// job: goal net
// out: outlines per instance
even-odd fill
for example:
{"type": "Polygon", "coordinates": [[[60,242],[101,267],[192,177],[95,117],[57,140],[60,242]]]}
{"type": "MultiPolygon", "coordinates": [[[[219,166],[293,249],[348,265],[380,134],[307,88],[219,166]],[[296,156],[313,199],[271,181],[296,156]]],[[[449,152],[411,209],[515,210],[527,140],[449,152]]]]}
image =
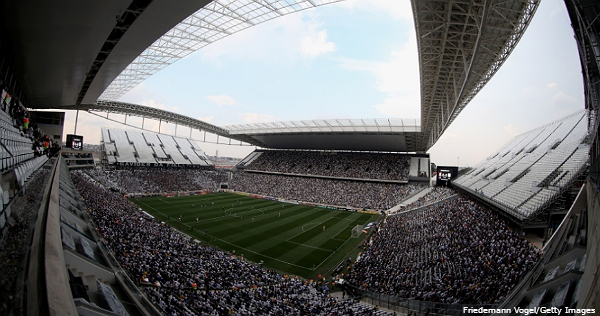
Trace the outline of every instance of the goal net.
{"type": "Polygon", "coordinates": [[[362,232],[363,226],[364,225],[356,225],[352,230],[352,235],[350,235],[354,238],[358,238],[362,232]]]}

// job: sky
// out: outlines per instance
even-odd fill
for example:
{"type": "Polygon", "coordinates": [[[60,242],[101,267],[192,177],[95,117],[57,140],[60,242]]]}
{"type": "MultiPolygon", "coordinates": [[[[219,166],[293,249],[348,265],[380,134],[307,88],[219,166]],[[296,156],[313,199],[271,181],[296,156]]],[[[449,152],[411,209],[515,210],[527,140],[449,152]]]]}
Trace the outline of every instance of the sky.
{"type": "MultiPolygon", "coordinates": [[[[215,42],[160,71],[123,96],[120,101],[150,106],[186,115],[219,126],[234,124],[317,119],[401,118],[420,119],[419,69],[415,30],[409,1],[385,0],[347,0],[288,15],[260,24],[215,42]]],[[[532,22],[518,45],[504,64],[490,81],[460,114],[429,152],[432,161],[438,165],[474,166],[495,152],[515,136],[584,108],[582,76],[576,44],[564,4],[561,0],[546,0],[541,2],[532,22]]],[[[132,128],[81,111],[78,119],[77,134],[83,135],[86,143],[100,144],[100,127],[132,128]]],[[[199,143],[208,155],[243,157],[256,148],[252,146],[213,145],[215,138],[208,135],[206,143],[199,143]]],[[[160,131],[190,138],[190,128],[162,123],[160,131]]],[[[74,131],[75,112],[68,112],[65,122],[65,134],[74,131]]],[[[158,122],[144,120],[144,128],[158,131],[158,122]]],[[[141,127],[141,118],[127,117],[127,123],[141,127]]],[[[203,140],[205,135],[193,130],[191,138],[203,140]]],[[[111,114],[110,118],[122,122],[125,117],[111,114]]]]}

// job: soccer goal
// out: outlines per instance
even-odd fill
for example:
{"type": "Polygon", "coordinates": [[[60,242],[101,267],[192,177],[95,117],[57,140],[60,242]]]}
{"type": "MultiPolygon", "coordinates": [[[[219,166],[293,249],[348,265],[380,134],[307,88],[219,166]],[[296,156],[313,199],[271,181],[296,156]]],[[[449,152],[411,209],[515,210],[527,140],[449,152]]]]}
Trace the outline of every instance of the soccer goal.
{"type": "Polygon", "coordinates": [[[358,238],[362,232],[363,226],[364,225],[356,225],[352,230],[352,234],[350,235],[354,238],[358,238]]]}

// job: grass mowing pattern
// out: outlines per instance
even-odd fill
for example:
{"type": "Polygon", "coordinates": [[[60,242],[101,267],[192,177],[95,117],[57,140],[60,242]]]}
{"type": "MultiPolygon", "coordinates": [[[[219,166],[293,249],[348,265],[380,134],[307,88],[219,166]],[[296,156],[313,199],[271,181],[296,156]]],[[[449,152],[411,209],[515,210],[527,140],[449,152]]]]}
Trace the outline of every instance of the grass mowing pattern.
{"type": "Polygon", "coordinates": [[[355,255],[357,247],[366,235],[362,234],[359,238],[351,238],[352,228],[357,225],[363,225],[369,222],[377,221],[378,215],[358,213],[277,202],[230,193],[215,193],[203,195],[176,197],[156,197],[132,198],[131,201],[158,219],[195,238],[227,251],[242,255],[247,259],[257,263],[263,260],[266,267],[285,273],[302,276],[307,279],[315,279],[320,274],[328,277],[338,263],[351,255],[355,255]]]}

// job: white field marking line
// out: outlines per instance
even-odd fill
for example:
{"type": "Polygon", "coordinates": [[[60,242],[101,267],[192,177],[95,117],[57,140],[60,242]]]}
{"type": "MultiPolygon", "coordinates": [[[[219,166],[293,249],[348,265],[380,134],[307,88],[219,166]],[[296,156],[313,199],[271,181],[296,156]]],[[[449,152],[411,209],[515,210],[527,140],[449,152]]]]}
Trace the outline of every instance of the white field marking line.
{"type": "MultiPolygon", "coordinates": [[[[293,238],[294,238],[299,235],[306,232],[305,228],[307,225],[316,224],[308,229],[309,230],[325,222],[330,219],[337,219],[346,220],[346,219],[347,218],[339,218],[335,216],[334,216],[330,218],[329,218],[324,221],[320,222],[313,222],[305,224],[302,227],[302,233],[298,233],[298,234],[291,237],[286,240],[287,241],[288,241],[293,238]]],[[[341,231],[337,233],[339,234],[341,231]]],[[[351,219],[347,219],[348,220],[350,220],[351,219]]],[[[337,240],[339,240],[338,238],[337,240]]]]}
{"type": "MultiPolygon", "coordinates": [[[[265,207],[254,209],[248,209],[244,211],[234,214],[232,214],[236,217],[240,217],[235,214],[243,214],[255,212],[261,212],[262,214],[256,216],[265,215],[265,209],[267,209],[272,207],[274,206],[269,206],[271,207],[265,207]]],[[[232,215],[230,211],[229,214],[227,211],[233,210],[235,208],[228,208],[230,209],[225,209],[224,212],[229,215],[232,215]]]]}
{"type": "Polygon", "coordinates": [[[349,228],[347,227],[352,227],[349,225],[341,231],[332,238],[331,239],[331,240],[344,241],[347,239],[343,239],[335,238],[335,236],[338,236],[341,232],[342,234],[343,230],[349,228]]]}
{"type": "Polygon", "coordinates": [[[345,218],[347,217],[343,218],[336,217],[335,216],[330,219],[333,219],[344,220],[351,221],[355,221],[355,219],[345,218]]]}
{"type": "Polygon", "coordinates": [[[325,222],[325,221],[321,222],[313,222],[305,224],[302,227],[302,233],[298,233],[297,235],[290,237],[290,239],[295,237],[303,233],[304,233],[309,230],[325,222]],[[307,230],[305,230],[305,227],[308,225],[313,225],[311,224],[315,224],[315,225],[311,227],[307,230]]]}
{"type": "Polygon", "coordinates": [[[184,204],[192,202],[194,204],[197,202],[201,204],[203,203],[214,202],[215,199],[218,201],[218,200],[225,199],[225,197],[221,198],[207,199],[204,201],[205,200],[201,198],[197,198],[198,201],[174,201],[176,202],[170,201],[165,200],[167,199],[161,198],[160,197],[156,199],[158,200],[168,204],[184,204]]]}
{"type": "MultiPolygon", "coordinates": [[[[228,213],[228,211],[235,209],[233,208],[228,208],[223,211],[223,212],[228,215],[219,216],[201,220],[198,221],[198,223],[203,222],[210,221],[222,218],[229,216],[232,216],[231,212],[228,213]]],[[[237,216],[237,214],[246,214],[246,213],[255,211],[257,210],[252,209],[241,212],[237,213],[236,212],[233,216],[237,217],[241,217],[242,216],[237,216]]],[[[267,209],[270,207],[265,207],[267,208],[260,209],[262,210],[264,216],[264,211],[263,209],[267,209]]],[[[192,223],[194,222],[196,221],[192,221],[192,223]]]]}
{"type": "MultiPolygon", "coordinates": [[[[224,209],[225,214],[236,217],[237,218],[243,216],[239,216],[236,214],[245,214],[249,212],[258,211],[262,212],[262,214],[256,216],[260,216],[265,215],[265,213],[263,209],[253,209],[238,213],[232,215],[231,212],[227,213],[234,208],[224,209]]],[[[197,224],[201,222],[209,221],[226,217],[228,216],[217,216],[219,217],[214,217],[197,221],[194,220],[182,223],[188,226],[191,226],[187,224],[192,224],[196,223],[197,224]]]]}
{"type": "MultiPolygon", "coordinates": [[[[316,227],[323,223],[324,223],[330,219],[341,219],[334,216],[334,217],[329,218],[324,221],[320,222],[313,222],[307,223],[302,226],[302,232],[299,233],[286,239],[286,241],[292,243],[300,245],[305,245],[303,246],[319,249],[323,249],[321,248],[320,248],[299,243],[290,241],[292,239],[302,234],[311,229],[316,227]],[[307,225],[313,225],[311,224],[317,224],[307,229],[309,230],[304,230],[307,225]]],[[[346,228],[344,228],[338,232],[335,236],[339,235],[341,232],[349,226],[346,226],[346,228]]],[[[330,238],[334,240],[344,241],[346,239],[342,239],[330,238]]],[[[322,250],[327,250],[325,249],[324,249],[322,250]]],[[[327,251],[332,251],[330,250],[329,250],[327,251]]]]}
{"type": "MultiPolygon", "coordinates": [[[[308,267],[302,266],[295,264],[279,259],[259,253],[257,252],[244,247],[241,247],[237,245],[217,237],[213,236],[209,234],[209,236],[222,242],[239,248],[244,250],[258,255],[267,258],[283,263],[293,266],[309,270],[311,269],[308,267]]],[[[150,208],[154,209],[157,212],[162,214],[166,216],[166,215],[161,212],[158,211],[152,207],[142,202],[144,204],[150,208]]],[[[178,230],[180,232],[192,238],[197,238],[186,233],[182,232],[178,230]]],[[[224,217],[226,216],[221,216],[224,217]]]]}
{"type": "MultiPolygon", "coordinates": [[[[324,221],[321,222],[315,222],[304,224],[302,227],[302,232],[299,233],[286,239],[285,241],[289,241],[290,239],[294,238],[299,235],[300,235],[305,232],[304,227],[311,224],[318,224],[310,228],[311,229],[315,227],[320,224],[324,223],[324,221]]],[[[274,208],[278,208],[276,207],[280,205],[278,204],[264,208],[262,209],[274,208]]],[[[292,212],[294,210],[289,210],[292,208],[288,208],[286,211],[292,212]]],[[[226,209],[225,211],[227,211],[226,209]]],[[[331,219],[330,217],[329,219],[331,219]]],[[[296,244],[298,244],[297,242],[296,244]]],[[[273,215],[274,217],[274,214],[273,215]]]]}
{"type": "Polygon", "coordinates": [[[170,218],[169,216],[157,210],[151,206],[145,203],[140,201],[140,200],[137,201],[143,204],[147,207],[164,216],[168,218],[170,218]]]}
{"type": "MultiPolygon", "coordinates": [[[[253,253],[266,258],[293,266],[305,269],[310,270],[311,268],[295,264],[279,259],[266,255],[262,254],[244,247],[241,247],[237,245],[217,237],[210,235],[209,234],[210,237],[220,241],[227,244],[237,247],[251,253],[253,253]]],[[[178,231],[178,232],[188,236],[191,238],[197,238],[184,232],[179,230],[174,227],[170,226],[172,229],[178,231]]],[[[211,244],[211,246],[217,249],[219,248],[216,246],[211,244]]]]}
{"type": "Polygon", "coordinates": [[[310,246],[303,244],[295,242],[289,241],[292,239],[306,232],[304,229],[304,227],[308,225],[315,224],[317,224],[310,228],[309,229],[309,230],[325,222],[326,221],[321,222],[315,222],[304,224],[302,227],[302,232],[299,233],[295,235],[291,236],[284,241],[304,246],[312,248],[316,248],[317,247],[310,246]]]}
{"type": "Polygon", "coordinates": [[[345,239],[331,238],[331,240],[341,241],[345,241],[345,239]]]}
{"type": "Polygon", "coordinates": [[[222,242],[239,248],[254,254],[280,262],[293,266],[305,269],[310,270],[311,268],[295,264],[279,259],[266,255],[257,252],[244,247],[240,247],[237,245],[219,238],[213,236],[209,234],[209,236],[222,242]]]}
{"type": "MultiPolygon", "coordinates": [[[[184,204],[182,203],[173,203],[166,200],[162,198],[159,198],[157,199],[164,203],[173,205],[176,204],[184,204]]],[[[183,214],[186,214],[195,212],[198,211],[194,208],[188,209],[190,208],[186,208],[183,214]]],[[[143,204],[148,206],[147,204],[142,202],[143,204]]],[[[159,211],[153,208],[155,211],[159,212],[159,211]]],[[[165,214],[161,213],[162,214],[166,216],[165,214]]],[[[184,203],[188,203],[190,202],[186,202],[184,203]]]]}
{"type": "Polygon", "coordinates": [[[323,251],[327,251],[331,252],[331,250],[323,248],[312,246],[311,246],[304,244],[290,241],[286,240],[287,242],[301,246],[309,248],[323,250],[323,251]]]}
{"type": "Polygon", "coordinates": [[[170,204],[174,204],[170,202],[165,200],[166,199],[160,198],[157,199],[165,203],[170,204]]]}
{"type": "MultiPolygon", "coordinates": [[[[295,264],[263,254],[257,252],[244,247],[240,247],[237,245],[227,241],[220,238],[209,235],[211,237],[222,242],[239,248],[244,250],[258,255],[267,258],[286,264],[297,267],[313,271],[317,269],[335,253],[335,251],[331,251],[331,254],[320,263],[320,264],[313,268],[303,266],[295,264]]],[[[140,202],[143,204],[156,211],[164,216],[166,216],[165,214],[157,210],[143,202],[140,202]]],[[[346,240],[338,249],[342,248],[350,239],[346,239],[346,240]]],[[[311,247],[303,244],[298,244],[302,246],[311,247]]],[[[185,233],[184,234],[193,238],[195,238],[192,236],[185,233]]],[[[226,216],[216,217],[219,218],[226,216]]],[[[206,220],[211,220],[210,218],[206,220]]],[[[296,236],[290,237],[292,238],[296,236]]],[[[215,219],[217,218],[212,218],[215,219]]],[[[304,224],[307,225],[309,224],[304,224]]],[[[285,240],[288,241],[290,240],[285,240]]],[[[293,243],[295,242],[290,242],[293,243]]],[[[312,247],[315,248],[317,247],[312,247]]]]}
{"type": "Polygon", "coordinates": [[[235,209],[233,208],[228,208],[230,209],[225,209],[223,212],[228,215],[236,217],[243,217],[236,214],[241,214],[245,215],[245,214],[254,212],[255,211],[261,211],[263,216],[264,214],[264,211],[257,209],[258,210],[252,209],[238,212],[234,214],[233,215],[230,211],[228,214],[228,211],[235,209]]]}
{"type": "Polygon", "coordinates": [[[335,216],[332,217],[327,219],[327,220],[320,222],[313,222],[305,224],[302,227],[302,232],[296,235],[289,238],[293,238],[307,231],[305,228],[307,225],[316,224],[318,224],[313,226],[308,229],[309,230],[325,222],[330,219],[338,219],[342,220],[346,218],[339,218],[335,216]]]}
{"type": "MultiPolygon", "coordinates": [[[[312,269],[313,271],[320,267],[323,263],[329,259],[335,252],[332,252],[328,257],[323,260],[320,264],[313,269],[312,269]]],[[[346,241],[339,247],[337,248],[339,249],[343,248],[344,245],[349,242],[352,238],[353,237],[346,239],[346,241]]],[[[370,216],[369,221],[365,222],[365,224],[369,222],[370,221],[372,217],[371,218],[370,216]]]]}

